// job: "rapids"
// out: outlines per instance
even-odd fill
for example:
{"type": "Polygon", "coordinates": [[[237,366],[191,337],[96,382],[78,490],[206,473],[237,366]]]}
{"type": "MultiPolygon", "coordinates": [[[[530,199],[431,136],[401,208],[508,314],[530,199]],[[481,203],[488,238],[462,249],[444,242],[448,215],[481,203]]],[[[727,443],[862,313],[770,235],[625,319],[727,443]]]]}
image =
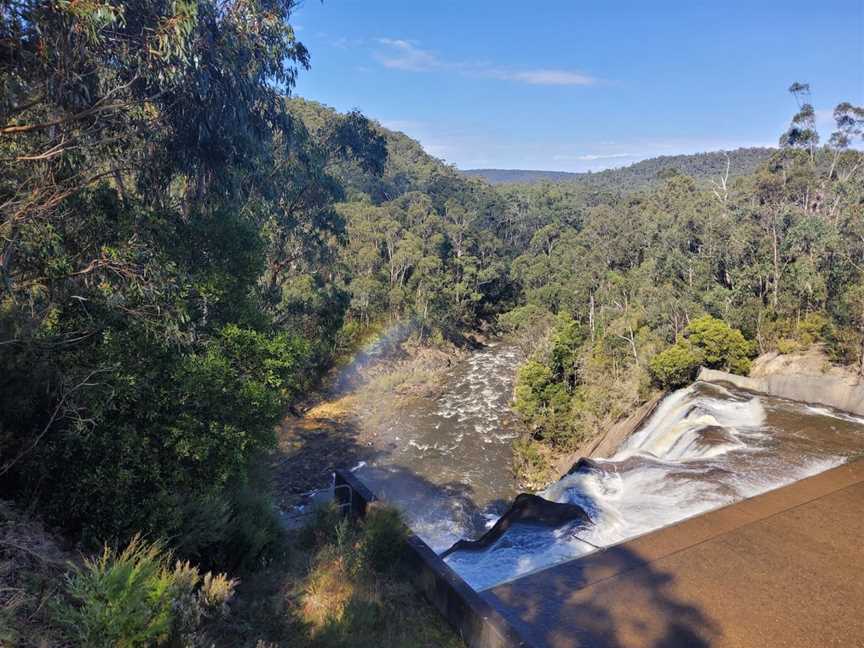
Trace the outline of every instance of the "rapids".
{"type": "Polygon", "coordinates": [[[438,399],[417,399],[403,405],[382,435],[392,440],[390,452],[354,471],[377,495],[400,508],[412,529],[436,551],[442,552],[459,539],[476,537],[492,525],[510,505],[518,490],[510,469],[512,441],[519,435],[519,428],[509,405],[515,380],[515,371],[523,357],[515,346],[494,342],[453,366],[447,373],[447,387],[438,399]]]}
{"type": "Polygon", "coordinates": [[[670,394],[649,419],[609,460],[596,460],[561,479],[539,494],[552,501],[580,504],[594,521],[584,528],[574,524],[551,530],[530,525],[515,525],[494,545],[483,553],[453,552],[446,561],[478,591],[567,559],[571,559],[707,511],[768,491],[829,469],[864,451],[864,420],[835,410],[749,393],[727,385],[699,382],[670,394]]]}
{"type": "MultiPolygon", "coordinates": [[[[580,505],[594,521],[586,527],[575,522],[554,529],[524,522],[515,523],[485,551],[453,551],[445,561],[473,587],[480,590],[734,502],[822,472],[864,452],[864,419],[843,412],[753,393],[727,385],[699,382],[666,396],[650,418],[610,459],[591,461],[538,494],[552,501],[580,505]]],[[[356,472],[379,496],[400,508],[413,530],[440,554],[459,539],[480,537],[506,511],[517,491],[510,470],[510,445],[519,430],[508,408],[520,355],[515,348],[502,344],[481,350],[451,370],[448,389],[439,399],[420,401],[404,408],[389,434],[393,441],[391,452],[356,472]]]]}

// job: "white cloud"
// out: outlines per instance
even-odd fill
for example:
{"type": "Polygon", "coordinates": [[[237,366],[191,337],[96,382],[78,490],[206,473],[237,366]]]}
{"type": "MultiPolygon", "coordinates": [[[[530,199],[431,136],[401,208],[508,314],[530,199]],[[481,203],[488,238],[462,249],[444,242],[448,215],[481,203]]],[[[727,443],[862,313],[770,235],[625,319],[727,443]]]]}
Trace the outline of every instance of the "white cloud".
{"type": "Polygon", "coordinates": [[[432,53],[417,47],[412,43],[406,40],[400,39],[380,38],[377,42],[388,47],[387,54],[376,54],[376,59],[383,65],[388,68],[412,71],[425,71],[443,66],[441,61],[432,53]]]}
{"type": "Polygon", "coordinates": [[[508,70],[492,72],[489,76],[502,79],[522,82],[533,85],[549,85],[558,86],[579,85],[583,86],[596,84],[597,79],[587,75],[573,71],[550,69],[535,69],[537,70],[517,71],[508,70]]]}
{"type": "Polygon", "coordinates": [[[465,76],[490,78],[534,85],[559,86],[584,86],[596,84],[598,79],[574,70],[544,68],[524,70],[493,66],[487,63],[457,62],[444,61],[433,52],[420,48],[416,42],[403,39],[379,38],[378,43],[384,46],[386,51],[373,54],[377,61],[387,68],[418,72],[440,69],[449,69],[465,76]]]}
{"type": "Polygon", "coordinates": [[[355,48],[363,45],[363,39],[339,37],[329,43],[331,46],[340,49],[346,49],[355,48]]]}

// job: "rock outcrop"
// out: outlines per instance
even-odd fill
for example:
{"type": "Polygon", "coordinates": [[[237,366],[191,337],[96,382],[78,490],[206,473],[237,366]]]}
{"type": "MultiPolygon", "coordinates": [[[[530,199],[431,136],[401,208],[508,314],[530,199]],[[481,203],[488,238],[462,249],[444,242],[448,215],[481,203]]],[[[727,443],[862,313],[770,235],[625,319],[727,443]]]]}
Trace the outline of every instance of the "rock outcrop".
{"type": "Polygon", "coordinates": [[[793,354],[779,354],[775,352],[762,355],[754,361],[750,374],[746,377],[711,369],[701,369],[697,379],[710,382],[728,382],[741,388],[798,401],[824,405],[864,416],[864,381],[861,376],[848,369],[832,365],[823,351],[817,346],[803,353],[793,354]]]}
{"type": "Polygon", "coordinates": [[[574,521],[579,521],[585,524],[590,524],[591,520],[585,511],[579,505],[553,502],[532,494],[522,493],[517,496],[511,506],[492,528],[476,540],[460,540],[440,555],[442,559],[456,551],[469,551],[485,549],[501,537],[513,523],[520,522],[525,522],[555,527],[574,521]]]}

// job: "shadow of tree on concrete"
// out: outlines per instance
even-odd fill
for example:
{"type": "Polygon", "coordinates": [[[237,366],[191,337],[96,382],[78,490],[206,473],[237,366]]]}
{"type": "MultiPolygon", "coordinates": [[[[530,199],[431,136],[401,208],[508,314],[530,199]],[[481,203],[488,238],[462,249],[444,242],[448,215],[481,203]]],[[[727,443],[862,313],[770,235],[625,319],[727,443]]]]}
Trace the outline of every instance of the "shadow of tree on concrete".
{"type": "Polygon", "coordinates": [[[483,592],[483,596],[503,613],[506,618],[536,645],[554,648],[618,648],[633,647],[670,648],[703,648],[711,645],[723,635],[719,625],[700,607],[681,598],[674,590],[674,577],[646,561],[631,549],[620,546],[582,559],[561,564],[483,592]]]}

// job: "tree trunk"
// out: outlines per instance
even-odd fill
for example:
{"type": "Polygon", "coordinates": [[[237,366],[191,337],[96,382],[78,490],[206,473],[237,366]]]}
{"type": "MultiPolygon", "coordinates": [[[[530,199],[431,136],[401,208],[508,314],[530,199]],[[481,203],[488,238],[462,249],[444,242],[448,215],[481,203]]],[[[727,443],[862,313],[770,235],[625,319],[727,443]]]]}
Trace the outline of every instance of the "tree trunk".
{"type": "Polygon", "coordinates": [[[779,258],[779,249],[776,216],[772,223],[772,237],[773,259],[774,278],[773,293],[773,305],[776,310],[778,304],[779,294],[780,275],[779,258]]]}

